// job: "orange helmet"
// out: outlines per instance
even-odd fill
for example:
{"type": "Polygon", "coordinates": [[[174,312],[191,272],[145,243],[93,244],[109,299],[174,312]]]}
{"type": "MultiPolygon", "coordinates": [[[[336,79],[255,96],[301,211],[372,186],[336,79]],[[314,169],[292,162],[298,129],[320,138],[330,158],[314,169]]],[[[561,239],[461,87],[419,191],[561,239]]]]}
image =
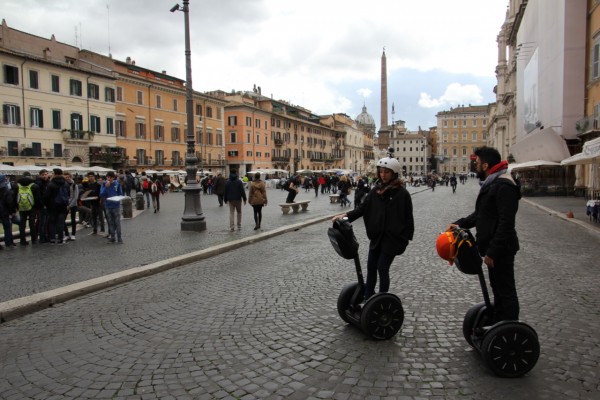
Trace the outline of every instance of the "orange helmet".
{"type": "Polygon", "coordinates": [[[457,238],[454,231],[446,231],[441,233],[438,237],[436,241],[436,247],[438,255],[443,259],[448,261],[450,265],[453,265],[455,259],[457,254],[456,238],[457,238]]]}

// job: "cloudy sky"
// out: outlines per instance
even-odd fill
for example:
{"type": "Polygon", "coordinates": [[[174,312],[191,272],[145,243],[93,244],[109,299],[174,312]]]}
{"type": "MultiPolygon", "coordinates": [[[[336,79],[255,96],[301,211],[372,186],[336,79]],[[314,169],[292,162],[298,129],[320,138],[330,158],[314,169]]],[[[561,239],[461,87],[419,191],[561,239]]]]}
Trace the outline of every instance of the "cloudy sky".
{"type": "MultiPolygon", "coordinates": [[[[196,91],[223,90],[252,90],[254,84],[261,87],[264,95],[302,106],[317,114],[345,113],[354,118],[360,113],[364,103],[380,128],[380,62],[384,46],[387,55],[389,120],[404,120],[409,129],[427,128],[436,124],[435,113],[460,104],[486,104],[494,101],[495,69],[497,62],[497,36],[505,17],[508,0],[190,0],[190,19],[193,85],[196,91]],[[396,106],[394,117],[391,111],[392,103],[396,106]]],[[[185,79],[184,30],[184,13],[168,11],[178,0],[1,0],[0,15],[10,27],[46,38],[54,34],[58,41],[105,54],[111,53],[115,59],[124,60],[129,56],[140,66],[185,79]]]]}

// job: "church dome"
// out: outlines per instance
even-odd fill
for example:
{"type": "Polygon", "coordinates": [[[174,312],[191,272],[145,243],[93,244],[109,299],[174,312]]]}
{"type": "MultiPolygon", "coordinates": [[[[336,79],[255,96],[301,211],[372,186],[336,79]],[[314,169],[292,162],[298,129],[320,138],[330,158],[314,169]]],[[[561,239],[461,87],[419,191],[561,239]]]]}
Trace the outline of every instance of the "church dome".
{"type": "Polygon", "coordinates": [[[373,118],[367,111],[367,109],[365,105],[364,106],[363,104],[362,111],[356,118],[356,122],[361,125],[368,126],[372,126],[374,129],[375,123],[375,122],[373,118]]]}

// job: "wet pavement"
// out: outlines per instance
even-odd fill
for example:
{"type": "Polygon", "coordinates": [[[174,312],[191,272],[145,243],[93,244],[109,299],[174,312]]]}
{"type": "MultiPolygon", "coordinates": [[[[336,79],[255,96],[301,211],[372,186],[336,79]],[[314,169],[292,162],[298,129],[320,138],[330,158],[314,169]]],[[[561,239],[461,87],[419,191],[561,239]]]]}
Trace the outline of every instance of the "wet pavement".
{"type": "MultiPolygon", "coordinates": [[[[336,301],[342,286],[356,280],[352,261],[341,259],[332,249],[325,235],[329,217],[342,209],[324,197],[302,192],[299,198],[311,200],[310,212],[284,216],[276,204],[282,202],[286,193],[271,189],[261,232],[254,231],[250,206],[245,206],[242,232],[229,232],[228,209],[218,207],[216,196],[201,197],[208,230],[200,233],[179,231],[184,199],[181,193],[166,194],[160,214],[146,211],[123,223],[125,245],[107,245],[104,239],[78,234],[77,242],[62,246],[29,246],[0,254],[3,282],[0,301],[12,300],[128,269],[149,266],[170,258],[236,243],[221,252],[160,273],[105,288],[0,324],[0,399],[41,398],[188,399],[503,399],[596,399],[600,393],[599,361],[600,357],[600,298],[597,269],[600,239],[599,225],[585,221],[585,200],[567,198],[527,198],[521,202],[517,223],[522,248],[516,259],[517,284],[522,308],[521,318],[537,330],[542,350],[537,366],[521,379],[501,379],[492,374],[462,336],[462,320],[467,309],[482,299],[478,280],[451,267],[435,254],[435,237],[448,223],[472,211],[478,186],[471,180],[454,194],[446,186],[413,194],[416,233],[405,254],[396,258],[392,267],[391,291],[401,297],[405,312],[404,326],[392,340],[379,342],[368,340],[358,328],[344,324],[337,314],[336,301]],[[567,219],[564,213],[572,206],[575,218],[567,219]]],[[[354,222],[362,259],[365,263],[367,243],[362,222],[354,222]]]]}

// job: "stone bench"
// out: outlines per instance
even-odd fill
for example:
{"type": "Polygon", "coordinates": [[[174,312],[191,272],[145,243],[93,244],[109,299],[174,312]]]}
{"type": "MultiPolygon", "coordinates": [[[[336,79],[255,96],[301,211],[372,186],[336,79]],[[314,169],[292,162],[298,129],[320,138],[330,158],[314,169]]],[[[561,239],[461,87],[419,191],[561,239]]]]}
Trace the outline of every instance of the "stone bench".
{"type": "Polygon", "coordinates": [[[284,215],[289,213],[290,209],[290,207],[293,211],[293,213],[298,213],[301,207],[302,211],[307,211],[310,200],[306,200],[304,201],[300,201],[292,203],[284,203],[278,204],[281,208],[284,215]]]}
{"type": "Polygon", "coordinates": [[[329,194],[330,203],[339,203],[340,199],[340,195],[338,194],[331,194],[330,196],[329,194]]]}

